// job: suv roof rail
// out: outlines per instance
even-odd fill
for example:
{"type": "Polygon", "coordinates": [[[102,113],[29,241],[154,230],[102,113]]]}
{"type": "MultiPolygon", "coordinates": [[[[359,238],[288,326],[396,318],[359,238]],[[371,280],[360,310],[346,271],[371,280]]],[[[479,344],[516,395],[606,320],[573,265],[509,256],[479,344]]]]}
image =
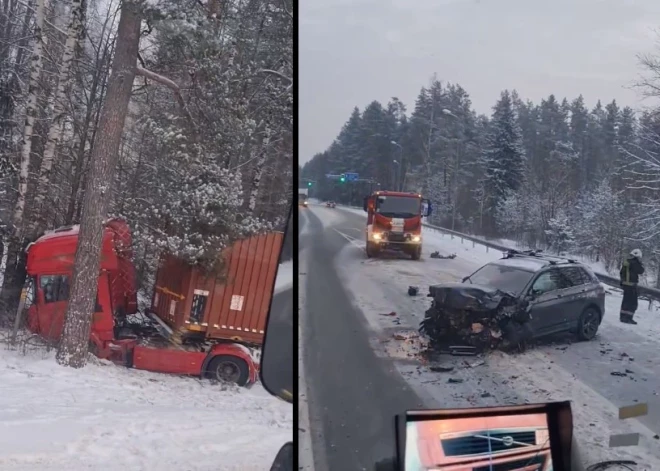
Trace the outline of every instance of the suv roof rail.
{"type": "Polygon", "coordinates": [[[513,249],[509,249],[505,254],[503,258],[506,259],[517,257],[532,257],[537,258],[548,261],[550,265],[555,265],[558,263],[577,263],[577,261],[573,259],[568,258],[544,253],[542,249],[527,250],[521,251],[513,249]]]}

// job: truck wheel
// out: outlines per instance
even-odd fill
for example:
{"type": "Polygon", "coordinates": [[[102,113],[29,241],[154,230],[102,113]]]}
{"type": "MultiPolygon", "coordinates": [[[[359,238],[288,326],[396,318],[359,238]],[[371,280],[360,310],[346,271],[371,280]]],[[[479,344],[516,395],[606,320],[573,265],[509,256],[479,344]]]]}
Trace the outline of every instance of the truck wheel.
{"type": "Polygon", "coordinates": [[[371,258],[377,256],[377,249],[375,248],[375,244],[372,243],[367,241],[366,244],[366,252],[367,258],[371,258]]]}
{"type": "Polygon", "coordinates": [[[207,376],[211,379],[221,382],[226,382],[235,383],[239,386],[245,386],[249,379],[249,368],[247,364],[243,359],[229,355],[218,355],[212,359],[207,369],[207,376]]]}
{"type": "Polygon", "coordinates": [[[422,249],[421,245],[419,246],[411,252],[411,256],[412,260],[420,260],[421,258],[422,253],[422,249]]]}

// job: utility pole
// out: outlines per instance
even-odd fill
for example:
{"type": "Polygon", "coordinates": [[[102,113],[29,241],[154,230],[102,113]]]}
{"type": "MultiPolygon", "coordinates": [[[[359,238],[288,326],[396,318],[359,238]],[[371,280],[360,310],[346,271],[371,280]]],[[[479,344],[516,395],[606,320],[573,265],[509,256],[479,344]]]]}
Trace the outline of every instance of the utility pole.
{"type": "Polygon", "coordinates": [[[399,161],[393,159],[393,163],[397,165],[397,170],[395,174],[395,191],[402,191],[401,184],[401,177],[400,179],[401,174],[403,158],[403,150],[402,146],[395,141],[391,140],[391,144],[397,146],[400,152],[400,157],[399,161]]]}
{"type": "MultiPolygon", "coordinates": [[[[452,204],[452,216],[451,229],[454,230],[455,228],[456,213],[458,204],[458,178],[460,162],[460,142],[457,138],[456,143],[454,170],[452,177],[452,204]]],[[[460,119],[455,115],[448,109],[443,109],[442,112],[443,114],[451,117],[456,120],[460,119]]]]}

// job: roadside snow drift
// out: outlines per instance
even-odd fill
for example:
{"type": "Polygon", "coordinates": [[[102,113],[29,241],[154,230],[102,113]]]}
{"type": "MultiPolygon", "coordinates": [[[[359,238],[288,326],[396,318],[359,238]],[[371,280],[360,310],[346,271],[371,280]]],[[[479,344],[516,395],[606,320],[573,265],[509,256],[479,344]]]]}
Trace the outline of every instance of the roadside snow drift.
{"type": "Polygon", "coordinates": [[[119,471],[132,470],[184,470],[188,471],[249,470],[261,471],[270,468],[278,450],[286,442],[292,440],[292,406],[271,396],[259,385],[247,389],[221,386],[208,381],[126,369],[92,357],[85,368],[78,370],[61,367],[55,363],[54,354],[31,353],[23,354],[0,348],[0,470],[30,471],[93,470],[119,471]]]}

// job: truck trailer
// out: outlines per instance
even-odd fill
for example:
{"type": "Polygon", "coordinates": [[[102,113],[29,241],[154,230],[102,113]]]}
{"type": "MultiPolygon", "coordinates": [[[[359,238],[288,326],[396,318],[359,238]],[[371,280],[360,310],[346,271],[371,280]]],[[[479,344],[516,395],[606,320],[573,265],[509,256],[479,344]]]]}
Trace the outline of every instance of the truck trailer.
{"type": "MultiPolygon", "coordinates": [[[[222,273],[212,275],[167,253],[161,256],[150,305],[142,314],[138,309],[135,268],[132,261],[132,243],[130,229],[124,220],[114,219],[105,224],[101,252],[101,267],[97,283],[97,299],[90,332],[90,351],[99,357],[130,368],[175,374],[192,375],[249,386],[257,381],[260,352],[283,238],[283,233],[273,232],[238,241],[219,255],[224,261],[222,273]]],[[[67,226],[44,235],[27,248],[27,282],[24,291],[28,330],[55,342],[61,337],[69,295],[79,231],[78,226],[67,226]]]]}

